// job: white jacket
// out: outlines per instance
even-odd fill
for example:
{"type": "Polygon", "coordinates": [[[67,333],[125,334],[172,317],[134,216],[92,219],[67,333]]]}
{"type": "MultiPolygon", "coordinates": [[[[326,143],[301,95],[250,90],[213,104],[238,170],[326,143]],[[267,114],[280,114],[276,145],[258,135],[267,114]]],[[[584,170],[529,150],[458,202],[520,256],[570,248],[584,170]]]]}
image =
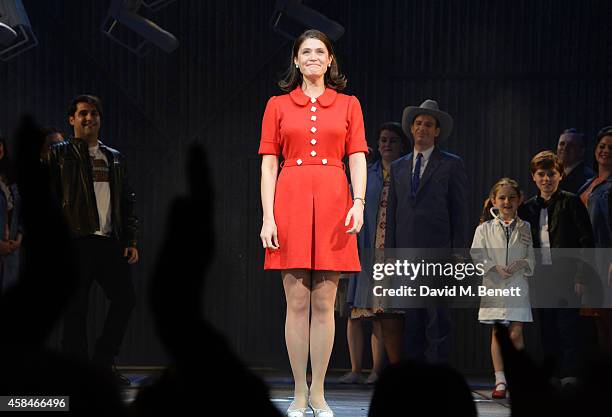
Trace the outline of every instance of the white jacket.
{"type": "Polygon", "coordinates": [[[470,253],[474,262],[483,263],[485,273],[482,284],[488,289],[506,289],[516,288],[515,293],[520,292],[520,296],[481,296],[481,307],[479,311],[479,320],[484,321],[496,320],[526,322],[532,322],[531,304],[529,298],[529,286],[526,277],[533,274],[535,263],[530,224],[517,217],[516,222],[508,238],[505,228],[501,220],[496,218],[481,224],[476,229],[470,253]],[[511,276],[505,279],[500,276],[495,267],[497,265],[507,266],[518,259],[527,261],[528,268],[520,269],[511,276]]]}

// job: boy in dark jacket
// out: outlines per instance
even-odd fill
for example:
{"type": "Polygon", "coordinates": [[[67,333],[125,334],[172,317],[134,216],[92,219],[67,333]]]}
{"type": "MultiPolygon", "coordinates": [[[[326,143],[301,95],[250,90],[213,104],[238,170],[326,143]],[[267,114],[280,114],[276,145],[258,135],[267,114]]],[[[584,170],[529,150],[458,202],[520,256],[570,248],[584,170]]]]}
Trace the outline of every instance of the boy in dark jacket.
{"type": "Polygon", "coordinates": [[[577,195],[558,189],[564,171],[563,164],[552,151],[543,151],[534,156],[530,163],[530,170],[534,181],[539,190],[538,194],[527,201],[519,209],[519,216],[530,223],[534,248],[539,248],[538,266],[534,278],[536,301],[534,305],[541,307],[538,311],[541,324],[541,336],[544,353],[555,360],[557,377],[561,378],[562,384],[574,383],[578,371],[582,346],[580,339],[580,317],[579,313],[580,299],[584,289],[583,271],[579,262],[560,255],[558,248],[594,248],[594,239],[588,213],[577,195]]]}

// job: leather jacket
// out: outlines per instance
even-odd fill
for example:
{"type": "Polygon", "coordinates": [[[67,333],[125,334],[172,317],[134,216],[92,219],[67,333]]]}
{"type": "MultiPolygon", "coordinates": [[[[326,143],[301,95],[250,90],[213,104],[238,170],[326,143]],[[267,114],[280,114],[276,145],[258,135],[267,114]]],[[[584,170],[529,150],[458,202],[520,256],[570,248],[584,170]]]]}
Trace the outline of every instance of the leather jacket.
{"type": "MultiPolygon", "coordinates": [[[[99,228],[99,219],[94,188],[92,163],[87,142],[81,139],[72,137],[67,140],[52,145],[46,159],[49,169],[52,189],[57,195],[70,229],[74,237],[81,237],[94,234],[99,228]]],[[[135,210],[135,193],[129,185],[125,160],[117,150],[106,146],[99,142],[99,149],[106,155],[109,166],[109,183],[111,198],[111,210],[112,236],[119,240],[126,247],[137,247],[137,238],[139,223],[135,210]]]]}

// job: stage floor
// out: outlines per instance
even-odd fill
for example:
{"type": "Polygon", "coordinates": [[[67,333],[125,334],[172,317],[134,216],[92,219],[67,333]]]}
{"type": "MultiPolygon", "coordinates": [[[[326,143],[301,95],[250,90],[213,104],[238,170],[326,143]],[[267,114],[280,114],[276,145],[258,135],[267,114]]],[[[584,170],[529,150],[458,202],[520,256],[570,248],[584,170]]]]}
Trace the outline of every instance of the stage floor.
{"type": "MultiPolygon", "coordinates": [[[[326,400],[334,412],[336,417],[367,417],[369,405],[373,392],[373,386],[359,385],[347,385],[337,383],[337,379],[343,373],[330,372],[326,381],[326,400]]],[[[492,400],[490,396],[492,389],[481,379],[476,378],[472,380],[468,377],[468,382],[472,390],[479,417],[506,417],[511,415],[508,400],[492,400]]],[[[273,376],[265,373],[262,376],[270,388],[271,400],[283,414],[292,401],[293,391],[292,382],[289,375],[285,377],[278,375],[273,376]]],[[[312,415],[312,411],[309,410],[307,415],[312,415]]],[[[432,391],[437,388],[431,387],[432,391]]]]}
{"type": "MultiPolygon", "coordinates": [[[[336,417],[367,417],[369,405],[373,391],[373,386],[359,385],[346,385],[337,383],[338,378],[343,372],[330,371],[326,380],[326,398],[336,417]]],[[[508,400],[492,400],[490,396],[492,389],[487,381],[482,378],[468,378],[468,382],[472,390],[474,400],[480,417],[506,417],[511,415],[508,400]]],[[[283,415],[292,400],[293,388],[291,376],[273,371],[267,370],[256,370],[255,372],[269,385],[271,400],[283,415]]],[[[131,388],[123,390],[123,397],[126,403],[132,402],[140,386],[152,380],[157,372],[148,372],[143,370],[123,369],[122,372],[129,377],[133,384],[131,388]]],[[[310,409],[306,415],[313,415],[310,409]]],[[[437,387],[431,387],[433,391],[437,387]]]]}

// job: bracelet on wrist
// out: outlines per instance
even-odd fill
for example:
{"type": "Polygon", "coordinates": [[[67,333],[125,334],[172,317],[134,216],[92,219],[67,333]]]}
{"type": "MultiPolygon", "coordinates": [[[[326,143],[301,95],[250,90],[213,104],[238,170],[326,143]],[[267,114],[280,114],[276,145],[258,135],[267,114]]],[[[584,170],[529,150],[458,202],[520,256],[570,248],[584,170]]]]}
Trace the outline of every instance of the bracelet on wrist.
{"type": "Polygon", "coordinates": [[[355,198],[354,196],[353,201],[358,200],[359,200],[363,203],[364,207],[366,203],[364,198],[356,197],[355,198]]]}

